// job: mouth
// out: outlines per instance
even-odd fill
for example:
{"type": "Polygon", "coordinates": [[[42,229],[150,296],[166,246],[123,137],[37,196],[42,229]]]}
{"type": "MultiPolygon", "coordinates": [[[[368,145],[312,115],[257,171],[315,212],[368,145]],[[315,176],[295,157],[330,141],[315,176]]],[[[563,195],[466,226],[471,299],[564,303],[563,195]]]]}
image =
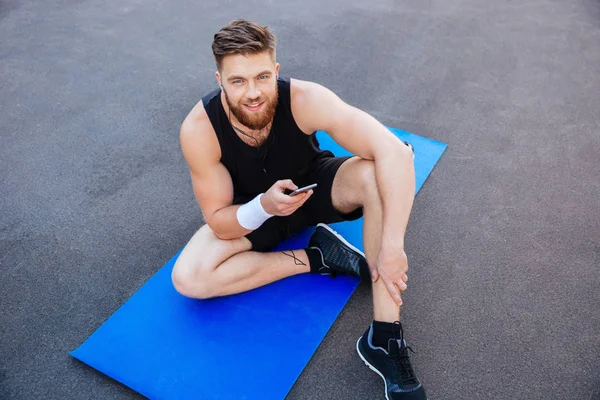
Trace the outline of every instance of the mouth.
{"type": "Polygon", "coordinates": [[[265,102],[261,102],[248,104],[244,104],[244,107],[248,110],[252,112],[254,112],[258,111],[263,107],[265,102]]]}

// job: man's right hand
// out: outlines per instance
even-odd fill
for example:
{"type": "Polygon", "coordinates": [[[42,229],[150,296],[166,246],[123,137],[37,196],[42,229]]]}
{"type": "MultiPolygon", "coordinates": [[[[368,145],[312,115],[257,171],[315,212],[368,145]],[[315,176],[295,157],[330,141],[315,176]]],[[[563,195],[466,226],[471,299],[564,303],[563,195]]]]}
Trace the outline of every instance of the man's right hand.
{"type": "Polygon", "coordinates": [[[294,191],[299,188],[289,179],[277,181],[261,198],[261,204],[264,210],[271,215],[280,216],[287,216],[292,214],[306,202],[313,193],[313,189],[295,196],[290,196],[284,193],[286,189],[294,191]]]}

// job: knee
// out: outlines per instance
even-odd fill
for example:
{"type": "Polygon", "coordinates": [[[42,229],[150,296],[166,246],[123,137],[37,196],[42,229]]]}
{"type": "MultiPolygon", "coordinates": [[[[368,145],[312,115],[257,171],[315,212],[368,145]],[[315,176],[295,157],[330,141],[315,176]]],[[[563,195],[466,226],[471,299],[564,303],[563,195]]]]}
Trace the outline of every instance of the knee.
{"type": "Polygon", "coordinates": [[[173,267],[171,279],[174,287],[177,292],[186,297],[201,299],[207,299],[215,296],[214,290],[214,286],[211,282],[211,275],[210,271],[214,268],[198,260],[193,261],[180,256],[173,267]]]}
{"type": "Polygon", "coordinates": [[[362,192],[365,196],[370,197],[374,195],[378,196],[378,192],[377,185],[375,169],[375,162],[368,160],[361,160],[357,173],[357,178],[362,189],[362,192]]]}

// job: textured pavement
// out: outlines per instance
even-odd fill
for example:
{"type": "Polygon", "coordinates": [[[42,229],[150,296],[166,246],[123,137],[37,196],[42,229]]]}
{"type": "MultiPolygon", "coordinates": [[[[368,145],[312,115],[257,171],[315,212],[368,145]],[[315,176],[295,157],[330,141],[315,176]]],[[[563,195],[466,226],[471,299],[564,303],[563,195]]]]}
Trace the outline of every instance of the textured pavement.
{"type": "MultiPolygon", "coordinates": [[[[61,0],[50,2],[1,1],[0,7],[0,399],[137,399],[137,393],[67,356],[183,246],[202,222],[178,142],[178,129],[183,118],[204,93],[216,87],[210,44],[215,31],[232,19],[242,17],[270,25],[278,37],[281,74],[324,84],[350,103],[369,112],[385,124],[448,143],[448,149],[416,199],[406,239],[410,279],[402,318],[416,369],[431,399],[600,400],[600,2],[594,0],[552,1],[548,0],[498,1],[469,0],[385,1],[332,0],[221,2],[126,0],[116,2],[61,0]]],[[[360,286],[289,394],[288,399],[383,399],[383,383],[355,355],[354,344],[371,319],[370,288],[360,286]]]]}

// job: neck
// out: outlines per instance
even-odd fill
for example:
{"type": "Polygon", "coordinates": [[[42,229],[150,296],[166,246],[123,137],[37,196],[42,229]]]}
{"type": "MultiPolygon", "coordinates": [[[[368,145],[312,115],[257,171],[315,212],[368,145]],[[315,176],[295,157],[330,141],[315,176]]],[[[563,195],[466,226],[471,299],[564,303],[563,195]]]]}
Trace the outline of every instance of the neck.
{"type": "Polygon", "coordinates": [[[255,130],[248,127],[242,124],[231,114],[230,122],[234,130],[240,134],[244,135],[244,134],[252,137],[259,138],[267,135],[270,131],[272,125],[272,121],[263,128],[259,130],[255,130]]]}
{"type": "Polygon", "coordinates": [[[233,124],[232,126],[238,137],[247,144],[253,147],[258,147],[262,145],[267,139],[271,130],[268,130],[269,126],[265,127],[263,130],[257,131],[256,130],[246,131],[240,128],[233,124]]]}

